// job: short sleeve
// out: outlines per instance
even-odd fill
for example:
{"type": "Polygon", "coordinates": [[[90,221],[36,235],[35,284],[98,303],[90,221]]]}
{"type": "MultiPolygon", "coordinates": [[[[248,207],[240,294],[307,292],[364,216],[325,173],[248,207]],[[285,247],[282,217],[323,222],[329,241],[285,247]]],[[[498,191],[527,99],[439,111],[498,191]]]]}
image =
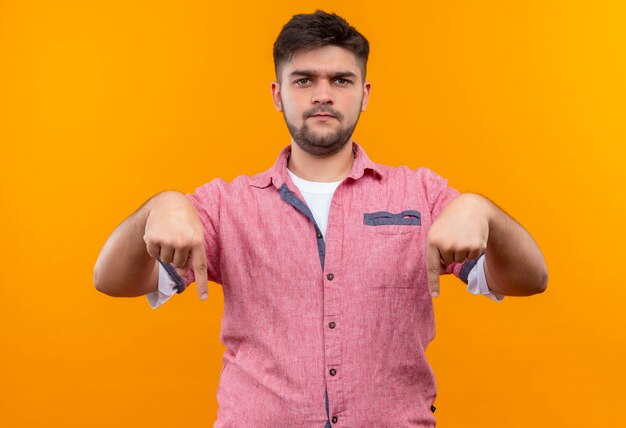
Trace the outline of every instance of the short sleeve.
{"type": "Polygon", "coordinates": [[[422,176],[422,180],[429,206],[431,217],[433,222],[436,220],[450,202],[460,194],[460,192],[454,188],[448,185],[448,180],[440,176],[431,170],[425,168],[421,168],[422,176]]]}

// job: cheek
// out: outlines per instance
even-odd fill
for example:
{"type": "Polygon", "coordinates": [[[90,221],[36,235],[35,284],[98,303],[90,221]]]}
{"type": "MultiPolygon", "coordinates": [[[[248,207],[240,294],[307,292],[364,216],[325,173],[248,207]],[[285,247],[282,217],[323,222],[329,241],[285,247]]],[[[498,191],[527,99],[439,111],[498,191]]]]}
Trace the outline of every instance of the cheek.
{"type": "Polygon", "coordinates": [[[283,94],[281,101],[282,103],[282,108],[285,115],[290,121],[301,121],[304,109],[300,107],[302,105],[302,101],[295,97],[291,94],[283,94]]]}
{"type": "Polygon", "coordinates": [[[294,109],[292,105],[288,104],[287,105],[283,104],[283,114],[285,118],[289,123],[298,127],[299,128],[301,126],[303,121],[302,116],[302,112],[296,109],[294,109]]]}
{"type": "Polygon", "coordinates": [[[361,112],[362,102],[362,97],[357,95],[353,97],[350,101],[350,107],[349,111],[350,121],[354,121],[358,117],[361,112]]]}

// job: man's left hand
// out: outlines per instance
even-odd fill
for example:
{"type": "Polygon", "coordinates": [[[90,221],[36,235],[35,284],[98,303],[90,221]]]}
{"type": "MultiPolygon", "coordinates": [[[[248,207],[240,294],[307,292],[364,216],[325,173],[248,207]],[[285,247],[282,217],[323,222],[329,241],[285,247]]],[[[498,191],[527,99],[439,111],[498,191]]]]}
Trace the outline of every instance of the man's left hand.
{"type": "Polygon", "coordinates": [[[453,201],[449,203],[441,214],[432,225],[429,231],[427,239],[426,255],[429,289],[432,296],[437,297],[440,291],[439,276],[445,272],[447,266],[453,262],[462,263],[468,259],[476,259],[486,249],[489,235],[490,220],[493,210],[493,205],[485,198],[477,194],[465,193],[456,197],[453,201]]]}

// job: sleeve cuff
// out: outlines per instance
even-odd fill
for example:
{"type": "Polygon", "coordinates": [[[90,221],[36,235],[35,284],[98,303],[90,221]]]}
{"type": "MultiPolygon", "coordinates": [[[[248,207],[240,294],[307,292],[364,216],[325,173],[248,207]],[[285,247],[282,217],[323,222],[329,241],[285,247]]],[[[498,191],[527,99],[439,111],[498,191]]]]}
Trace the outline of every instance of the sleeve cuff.
{"type": "Polygon", "coordinates": [[[497,302],[499,302],[503,300],[505,296],[493,292],[489,289],[486,278],[484,268],[484,255],[482,255],[478,258],[477,262],[471,270],[468,276],[468,280],[467,289],[470,293],[478,295],[483,295],[497,302]]]}
{"type": "Polygon", "coordinates": [[[171,279],[166,271],[160,263],[159,266],[158,288],[156,291],[146,294],[148,301],[153,310],[166,302],[172,295],[176,294],[176,283],[171,279]]]}

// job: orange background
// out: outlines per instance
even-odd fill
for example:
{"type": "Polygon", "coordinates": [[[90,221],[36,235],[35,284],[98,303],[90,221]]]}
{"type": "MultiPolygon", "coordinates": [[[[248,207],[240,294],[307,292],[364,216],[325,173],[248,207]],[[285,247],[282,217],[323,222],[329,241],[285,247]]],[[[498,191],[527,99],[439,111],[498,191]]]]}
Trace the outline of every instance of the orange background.
{"type": "Polygon", "coordinates": [[[188,192],[213,178],[252,174],[267,169],[290,139],[282,118],[273,108],[268,87],[274,76],[270,49],[281,27],[292,15],[321,8],[341,14],[369,38],[372,48],[368,77],[372,83],[372,98],[354,137],[374,160],[385,164],[431,167],[460,190],[479,192],[491,198],[530,230],[545,253],[551,277],[547,293],[529,298],[508,298],[501,304],[467,294],[459,280],[446,278],[436,305],[437,337],[427,352],[438,379],[437,415],[440,427],[626,427],[625,284],[624,271],[626,155],[626,3],[622,1],[406,2],[269,1],[265,3],[190,1],[1,1],[0,6],[0,189],[1,193],[0,418],[1,427],[211,427],[217,408],[215,397],[223,349],[218,339],[223,300],[220,287],[211,283],[209,302],[200,302],[192,289],[153,312],[144,298],[113,299],[95,291],[92,281],[93,266],[101,246],[115,226],[153,194],[169,188],[188,192]]]}

